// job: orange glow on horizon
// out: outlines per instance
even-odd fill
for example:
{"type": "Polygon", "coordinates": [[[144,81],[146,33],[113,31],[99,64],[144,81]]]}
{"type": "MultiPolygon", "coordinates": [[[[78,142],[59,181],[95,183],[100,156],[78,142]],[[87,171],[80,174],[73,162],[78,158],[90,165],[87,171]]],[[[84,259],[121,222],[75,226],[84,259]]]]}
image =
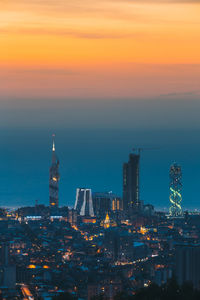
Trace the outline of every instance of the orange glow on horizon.
{"type": "MultiPolygon", "coordinates": [[[[0,65],[2,70],[0,87],[0,91],[3,97],[24,96],[42,97],[54,95],[60,97],[93,97],[97,94],[103,97],[114,97],[118,95],[127,97],[136,96],[146,96],[143,88],[144,84],[152,97],[163,93],[174,92],[175,87],[180,93],[188,91],[190,82],[187,87],[181,73],[176,66],[172,76],[180,79],[180,88],[179,83],[174,87],[170,78],[162,79],[165,75],[165,69],[157,70],[157,66],[170,65],[185,65],[198,66],[200,62],[200,25],[199,21],[200,7],[199,3],[174,3],[170,1],[157,0],[153,1],[137,1],[131,2],[127,0],[109,1],[88,0],[84,1],[84,6],[81,1],[68,1],[64,2],[50,1],[40,2],[20,0],[16,2],[11,0],[1,3],[0,42],[2,46],[0,50],[0,65]],[[157,72],[154,85],[148,75],[149,64],[153,75],[157,72]],[[114,79],[108,85],[107,75],[114,79]],[[119,86],[119,92],[115,93],[115,86],[119,86]],[[137,79],[136,88],[131,84],[137,79]],[[120,73],[120,66],[122,66],[123,79],[120,73]],[[70,90],[66,90],[66,81],[70,90]]],[[[193,85],[190,89],[196,89],[199,70],[194,70],[191,80],[193,85]]]]}

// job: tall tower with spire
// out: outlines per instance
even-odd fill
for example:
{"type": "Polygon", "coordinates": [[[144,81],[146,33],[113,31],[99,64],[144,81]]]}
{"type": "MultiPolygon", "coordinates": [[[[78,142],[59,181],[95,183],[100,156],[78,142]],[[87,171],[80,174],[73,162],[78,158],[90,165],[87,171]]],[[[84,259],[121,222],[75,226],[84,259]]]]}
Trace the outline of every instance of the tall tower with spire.
{"type": "Polygon", "coordinates": [[[56,155],[55,150],[55,135],[53,135],[53,139],[52,154],[52,161],[49,172],[49,204],[51,208],[57,208],[59,205],[59,181],[60,177],[59,172],[59,161],[56,155]]]}

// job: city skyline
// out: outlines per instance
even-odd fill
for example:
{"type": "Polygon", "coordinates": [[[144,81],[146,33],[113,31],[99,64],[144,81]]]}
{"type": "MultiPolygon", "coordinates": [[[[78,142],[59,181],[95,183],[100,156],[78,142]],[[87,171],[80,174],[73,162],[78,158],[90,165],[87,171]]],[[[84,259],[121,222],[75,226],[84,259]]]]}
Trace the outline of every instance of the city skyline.
{"type": "MultiPolygon", "coordinates": [[[[60,171],[61,175],[60,188],[60,205],[64,206],[68,205],[73,207],[75,199],[75,191],[78,186],[86,186],[94,192],[101,192],[112,191],[122,197],[122,166],[131,151],[129,134],[124,140],[123,147],[119,148],[118,139],[121,134],[115,132],[115,141],[113,145],[108,142],[109,138],[114,133],[107,134],[107,150],[100,143],[101,139],[97,142],[90,141],[93,133],[84,138],[89,142],[88,147],[86,145],[80,149],[80,133],[74,133],[74,138],[71,136],[69,144],[63,142],[64,135],[57,135],[57,143],[58,153],[62,163],[60,171]],[[117,153],[111,152],[118,147],[117,153]],[[96,160],[96,154],[99,158],[99,161],[96,160]],[[87,167],[88,172],[84,173],[87,167]],[[82,154],[84,158],[82,162],[82,154]]],[[[49,135],[46,136],[37,134],[34,138],[29,134],[29,141],[25,148],[23,147],[17,151],[15,147],[15,161],[12,161],[14,157],[10,156],[11,161],[9,165],[4,169],[4,163],[1,168],[8,171],[8,175],[2,181],[2,189],[8,178],[10,184],[11,190],[1,189],[6,193],[1,195],[1,201],[3,207],[6,200],[7,206],[35,205],[35,200],[48,206],[48,171],[51,158],[49,144],[51,140],[49,135]],[[15,167],[19,164],[21,159],[24,159],[24,166],[21,166],[21,174],[19,180],[16,180],[18,171],[15,167]],[[33,156],[30,150],[37,153],[37,165],[33,156]],[[12,179],[12,174],[15,178],[14,182],[12,179]],[[24,151],[28,153],[24,157],[24,151]],[[37,146],[40,142],[40,147],[37,146]],[[46,154],[49,153],[49,158],[46,154]],[[36,184],[38,188],[35,189],[36,184]]],[[[177,145],[175,148],[162,144],[160,148],[148,151],[143,151],[141,155],[141,199],[146,203],[151,203],[157,208],[165,208],[166,212],[169,207],[169,167],[175,160],[183,165],[183,209],[190,209],[199,208],[198,203],[198,197],[193,198],[196,194],[198,187],[198,165],[193,169],[191,163],[191,157],[187,156],[187,151],[191,151],[188,146],[185,153],[179,153],[179,160],[175,159],[182,147],[177,145]],[[195,178],[191,178],[190,173],[192,170],[195,178]],[[155,190],[155,182],[157,185],[155,190]]],[[[159,145],[153,143],[145,145],[151,147],[159,145]]],[[[152,142],[158,138],[152,135],[152,142]]],[[[25,138],[18,136],[18,141],[25,138]]]]}

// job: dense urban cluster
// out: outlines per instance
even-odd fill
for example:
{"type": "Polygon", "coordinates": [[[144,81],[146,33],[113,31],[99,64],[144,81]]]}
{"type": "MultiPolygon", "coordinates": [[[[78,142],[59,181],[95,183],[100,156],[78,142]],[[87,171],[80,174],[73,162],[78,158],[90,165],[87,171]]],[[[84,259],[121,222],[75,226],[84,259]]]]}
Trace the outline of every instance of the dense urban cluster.
{"type": "Polygon", "coordinates": [[[120,219],[118,211],[113,211],[103,217],[80,217],[75,210],[66,208],[59,209],[62,216],[49,216],[50,208],[39,205],[34,207],[22,208],[12,212],[1,210],[0,232],[1,246],[1,267],[0,274],[2,299],[53,299],[54,296],[67,292],[80,299],[91,299],[98,295],[104,295],[106,299],[113,299],[117,295],[125,291],[128,296],[134,295],[137,290],[155,283],[159,286],[165,283],[175,274],[179,284],[183,284],[186,281],[191,281],[196,289],[199,289],[200,277],[199,261],[200,253],[200,214],[186,214],[181,218],[167,218],[164,213],[154,212],[152,216],[141,215],[135,216],[132,222],[120,219]],[[42,212],[41,216],[38,215],[38,210],[42,212]]]}
{"type": "MultiPolygon", "coordinates": [[[[129,161],[123,165],[123,198],[110,192],[102,192],[94,193],[88,188],[77,188],[74,208],[64,207],[59,207],[58,187],[59,177],[59,162],[55,154],[55,147],[53,143],[52,164],[50,168],[49,189],[50,193],[49,206],[45,206],[37,203],[32,207],[22,207],[14,210],[0,209],[0,299],[26,299],[30,300],[79,299],[87,300],[102,299],[159,299],[183,299],[186,295],[191,299],[199,299],[200,279],[200,214],[183,212],[180,206],[180,187],[173,187],[170,214],[156,211],[152,205],[143,203],[139,196],[139,165],[140,153],[130,155],[129,161]],[[171,298],[172,293],[175,298],[171,298]]],[[[180,176],[180,167],[173,165],[170,172],[175,173],[175,184],[180,176]]]]}

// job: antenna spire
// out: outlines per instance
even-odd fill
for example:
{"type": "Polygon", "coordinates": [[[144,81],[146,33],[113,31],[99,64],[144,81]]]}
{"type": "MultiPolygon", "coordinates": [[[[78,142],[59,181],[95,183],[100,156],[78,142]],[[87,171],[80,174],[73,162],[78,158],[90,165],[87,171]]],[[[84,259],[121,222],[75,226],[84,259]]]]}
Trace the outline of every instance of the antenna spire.
{"type": "Polygon", "coordinates": [[[55,152],[55,134],[52,135],[53,139],[53,142],[52,151],[55,152]]]}

